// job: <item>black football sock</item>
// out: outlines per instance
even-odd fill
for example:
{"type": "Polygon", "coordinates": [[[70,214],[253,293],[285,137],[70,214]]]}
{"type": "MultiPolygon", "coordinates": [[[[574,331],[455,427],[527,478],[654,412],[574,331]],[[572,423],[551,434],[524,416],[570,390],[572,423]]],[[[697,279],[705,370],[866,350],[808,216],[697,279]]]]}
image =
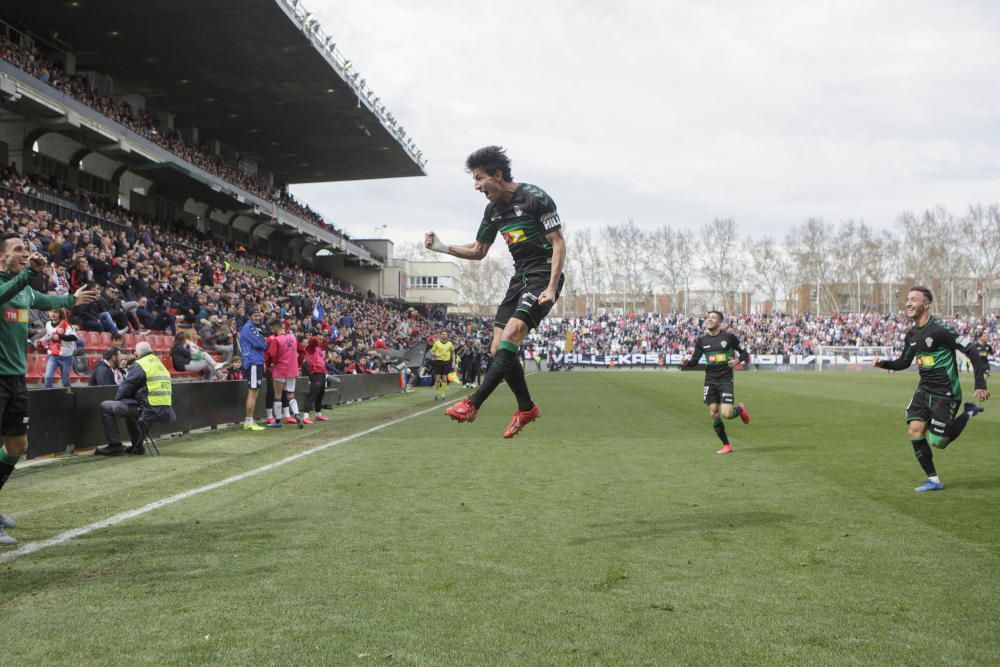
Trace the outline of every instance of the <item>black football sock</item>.
{"type": "Polygon", "coordinates": [[[953,442],[959,437],[970,420],[971,415],[968,411],[964,411],[953,421],[950,436],[950,441],[953,442]]]}
{"type": "MultiPolygon", "coordinates": [[[[515,358],[514,362],[510,367],[506,376],[506,381],[516,397],[518,405],[518,410],[524,412],[530,410],[534,404],[532,400],[526,383],[524,370],[519,361],[515,358]]],[[[513,352],[516,356],[516,345],[503,340],[500,347],[505,350],[509,350],[514,347],[513,352]]]]}
{"type": "Polygon", "coordinates": [[[8,455],[4,449],[0,448],[0,488],[1,490],[12,473],[16,464],[20,457],[12,456],[8,455]]]}
{"type": "Polygon", "coordinates": [[[725,428],[722,419],[716,417],[713,421],[713,427],[717,435],[723,444],[729,444],[725,428]]]}
{"type": "Polygon", "coordinates": [[[734,408],[732,414],[732,416],[728,418],[731,419],[739,417],[742,415],[743,411],[742,407],[738,406],[734,406],[734,408]]]}
{"type": "Polygon", "coordinates": [[[933,455],[926,438],[922,438],[915,440],[911,440],[915,455],[924,472],[930,477],[936,476],[936,471],[933,462],[933,455]]]}
{"type": "Polygon", "coordinates": [[[478,409],[505,378],[509,372],[511,365],[517,363],[516,351],[501,348],[495,356],[480,386],[471,398],[472,404],[478,409]]]}

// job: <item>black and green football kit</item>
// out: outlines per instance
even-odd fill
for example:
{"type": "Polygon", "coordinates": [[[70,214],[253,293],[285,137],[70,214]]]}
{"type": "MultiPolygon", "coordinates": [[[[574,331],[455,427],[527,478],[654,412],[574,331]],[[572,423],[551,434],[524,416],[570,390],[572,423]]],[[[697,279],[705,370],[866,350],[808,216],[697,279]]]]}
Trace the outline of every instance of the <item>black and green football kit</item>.
{"type": "MultiPolygon", "coordinates": [[[[29,311],[33,308],[47,310],[60,307],[73,307],[74,296],[54,297],[39,293],[29,286],[30,282],[38,277],[38,273],[28,267],[17,274],[0,270],[0,371],[0,436],[26,436],[28,429],[28,394],[25,379],[27,368],[26,343],[28,339],[29,311]]],[[[11,475],[19,458],[0,448],[0,490],[11,475]]]]}
{"type": "MultiPolygon", "coordinates": [[[[515,270],[504,298],[498,308],[495,318],[495,326],[503,328],[511,317],[522,320],[531,328],[537,327],[553,306],[554,302],[543,305],[537,303],[538,296],[547,288],[550,279],[553,248],[546,235],[562,228],[555,202],[541,188],[521,182],[516,188],[510,202],[490,202],[487,206],[476,237],[477,242],[493,244],[498,234],[503,237],[514,260],[515,270]]],[[[557,300],[565,279],[560,276],[556,294],[557,300]]]]}
{"type": "Polygon", "coordinates": [[[973,366],[976,389],[986,389],[986,365],[975,342],[967,337],[961,336],[949,325],[932,316],[923,327],[913,326],[907,334],[901,356],[894,360],[884,360],[879,364],[881,368],[892,370],[904,370],[916,362],[919,372],[918,388],[906,410],[906,422],[918,420],[927,423],[929,432],[939,438],[951,438],[953,423],[962,406],[962,391],[955,351],[960,351],[968,357],[973,366]]]}
{"type": "MultiPolygon", "coordinates": [[[[538,303],[538,298],[549,285],[552,270],[553,246],[545,236],[562,228],[554,200],[542,188],[521,182],[516,187],[509,202],[498,201],[487,204],[476,238],[478,243],[493,244],[498,234],[502,235],[514,261],[514,272],[507,291],[497,310],[494,321],[495,327],[504,328],[512,317],[521,321],[531,329],[537,327],[551,309],[558,298],[564,283],[564,276],[560,274],[553,301],[543,305],[538,303]]],[[[468,400],[478,409],[500,383],[506,380],[517,400],[519,413],[538,409],[531,399],[518,355],[518,345],[509,340],[501,340],[496,353],[479,388],[468,400]]]]}
{"type": "Polygon", "coordinates": [[[729,363],[733,360],[749,363],[749,354],[742,347],[738,337],[731,333],[721,331],[717,335],[705,334],[699,337],[695,342],[693,355],[687,363],[687,367],[697,367],[703,355],[705,359],[705,382],[703,392],[704,404],[724,404],[733,405],[735,401],[734,395],[733,370],[729,363]]]}

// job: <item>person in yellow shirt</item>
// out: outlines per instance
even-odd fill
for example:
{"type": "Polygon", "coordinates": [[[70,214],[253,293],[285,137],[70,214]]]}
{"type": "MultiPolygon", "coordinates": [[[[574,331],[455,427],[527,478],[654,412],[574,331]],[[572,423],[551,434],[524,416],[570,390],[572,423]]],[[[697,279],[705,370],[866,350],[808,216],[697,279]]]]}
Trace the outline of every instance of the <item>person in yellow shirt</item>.
{"type": "Polygon", "coordinates": [[[435,401],[445,399],[448,385],[448,375],[453,371],[455,358],[455,348],[453,343],[449,341],[447,332],[442,330],[436,336],[430,351],[431,357],[431,369],[434,376],[435,396],[435,401]]]}

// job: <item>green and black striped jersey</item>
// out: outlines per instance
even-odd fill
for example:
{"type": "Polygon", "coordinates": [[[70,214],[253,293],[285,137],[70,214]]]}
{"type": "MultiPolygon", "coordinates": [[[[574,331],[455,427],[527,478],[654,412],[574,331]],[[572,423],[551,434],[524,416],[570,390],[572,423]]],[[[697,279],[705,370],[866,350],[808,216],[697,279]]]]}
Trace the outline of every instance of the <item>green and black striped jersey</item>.
{"type": "Polygon", "coordinates": [[[729,365],[729,361],[736,360],[745,363],[749,362],[749,354],[742,346],[737,336],[729,332],[721,331],[716,335],[704,334],[696,340],[692,356],[687,363],[687,367],[697,367],[703,355],[705,358],[706,384],[724,384],[733,382],[733,370],[729,365]]]}
{"type": "Polygon", "coordinates": [[[481,243],[493,243],[498,233],[503,236],[514,260],[516,274],[544,271],[550,271],[553,249],[545,235],[562,228],[555,203],[543,190],[533,185],[522,183],[517,186],[510,202],[490,202],[487,206],[475,240],[481,243]]]}
{"type": "Polygon", "coordinates": [[[900,357],[890,361],[883,360],[880,367],[891,370],[900,370],[910,367],[915,361],[919,371],[919,388],[931,394],[961,400],[962,394],[955,351],[960,351],[967,356],[973,365],[976,389],[986,389],[986,369],[976,343],[968,337],[961,336],[951,327],[933,316],[923,327],[912,326],[904,342],[905,347],[900,357]]]}

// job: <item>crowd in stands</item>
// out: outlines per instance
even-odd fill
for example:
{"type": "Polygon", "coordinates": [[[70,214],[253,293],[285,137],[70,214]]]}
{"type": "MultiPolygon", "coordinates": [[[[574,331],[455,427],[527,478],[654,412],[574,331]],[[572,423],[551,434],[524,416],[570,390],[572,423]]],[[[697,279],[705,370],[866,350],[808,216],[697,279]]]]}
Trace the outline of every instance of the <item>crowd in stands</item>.
{"type": "Polygon", "coordinates": [[[240,167],[239,160],[229,161],[210,151],[207,146],[191,146],[180,133],[170,128],[160,126],[153,115],[133,108],[126,100],[117,100],[96,90],[86,76],[78,74],[70,75],[57,64],[41,55],[37,48],[28,50],[8,39],[6,35],[0,35],[0,58],[82,103],[213,175],[256,195],[278,207],[312,223],[330,230],[345,238],[349,238],[347,233],[327,223],[321,215],[283,189],[274,188],[240,167]]]}
{"type": "MultiPolygon", "coordinates": [[[[33,201],[19,196],[27,190],[37,194],[47,186],[8,169],[0,171],[0,185],[11,193],[0,201],[0,226],[3,232],[15,231],[27,240],[31,250],[40,252],[49,259],[49,273],[34,288],[46,292],[65,295],[86,284],[96,284],[102,294],[96,303],[71,310],[66,322],[80,332],[107,332],[117,341],[127,335],[158,331],[172,335],[187,333],[185,344],[197,358],[199,348],[212,353],[221,365],[239,355],[237,334],[251,311],[260,309],[268,319],[278,319],[306,345],[313,336],[323,341],[330,373],[369,373],[393,370],[384,351],[422,344],[441,326],[468,333],[471,324],[457,319],[443,322],[432,313],[399,307],[354,293],[332,277],[284,264],[177,224],[165,226],[120,208],[104,209],[95,202],[90,210],[101,222],[56,219],[46,210],[32,208],[21,202],[33,201]],[[267,271],[252,271],[245,266],[265,267],[267,271]]],[[[43,339],[49,314],[32,311],[32,339],[43,339]]],[[[214,364],[205,375],[221,376],[214,364]]]]}
{"type": "MultiPolygon", "coordinates": [[[[821,316],[806,315],[802,316],[753,314],[727,316],[725,328],[735,334],[752,354],[812,354],[821,346],[891,346],[898,354],[911,323],[904,315],[852,314],[821,316]]],[[[704,333],[703,317],[678,314],[642,314],[634,316],[604,316],[593,318],[551,318],[544,320],[540,328],[530,334],[528,342],[539,349],[562,349],[569,331],[574,332],[574,352],[597,355],[644,353],[690,354],[697,337],[704,333]]],[[[1000,349],[1000,320],[995,314],[984,318],[970,317],[946,319],[960,334],[978,338],[983,333],[994,350],[1000,349]]]]}

